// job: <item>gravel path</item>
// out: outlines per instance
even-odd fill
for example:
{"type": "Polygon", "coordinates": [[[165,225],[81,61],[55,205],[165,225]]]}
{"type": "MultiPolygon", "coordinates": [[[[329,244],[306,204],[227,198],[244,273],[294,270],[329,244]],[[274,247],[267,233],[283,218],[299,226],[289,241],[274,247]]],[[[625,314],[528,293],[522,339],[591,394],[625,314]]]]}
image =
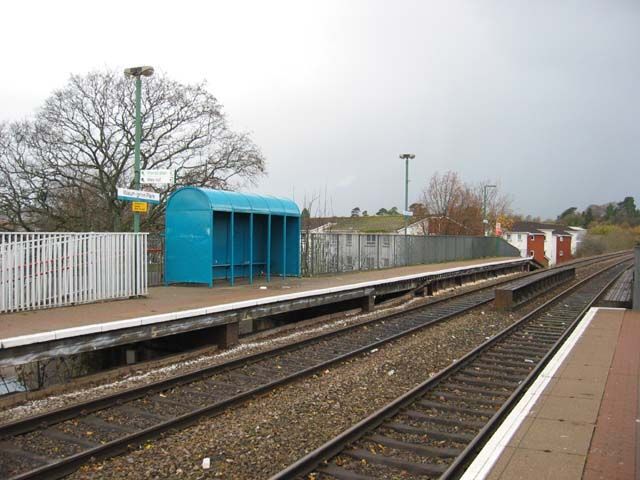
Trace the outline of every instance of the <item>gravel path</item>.
{"type": "Polygon", "coordinates": [[[498,313],[488,305],[463,316],[429,328],[316,375],[279,389],[214,418],[201,420],[197,425],[149,443],[123,456],[85,467],[69,478],[78,479],[199,478],[246,479],[267,478],[411,388],[425,380],[535,307],[555,293],[551,292],[513,314],[498,313]],[[210,458],[211,468],[202,469],[203,458],[210,458]]]}

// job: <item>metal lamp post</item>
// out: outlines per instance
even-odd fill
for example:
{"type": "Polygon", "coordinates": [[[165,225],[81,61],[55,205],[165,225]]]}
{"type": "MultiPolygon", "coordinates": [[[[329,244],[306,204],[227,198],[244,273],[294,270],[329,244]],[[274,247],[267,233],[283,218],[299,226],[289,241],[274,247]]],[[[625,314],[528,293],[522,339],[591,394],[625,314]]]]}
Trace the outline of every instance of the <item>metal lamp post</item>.
{"type": "Polygon", "coordinates": [[[405,203],[403,215],[404,217],[404,235],[405,257],[405,265],[408,265],[408,240],[407,236],[408,222],[408,218],[407,214],[408,210],[408,203],[409,165],[409,160],[415,158],[415,154],[408,153],[404,153],[398,157],[405,160],[405,203]]]}
{"type": "Polygon", "coordinates": [[[484,185],[483,188],[483,227],[484,237],[488,236],[487,233],[488,220],[487,217],[487,190],[490,188],[495,188],[498,186],[494,185],[484,185]]]}
{"type": "MultiPolygon", "coordinates": [[[[124,72],[127,77],[135,77],[135,144],[134,153],[135,157],[134,172],[134,189],[140,189],[140,153],[141,131],[141,76],[150,77],[154,72],[153,67],[148,66],[126,68],[124,72]]],[[[138,233],[140,230],[140,213],[134,213],[134,225],[133,223],[134,232],[138,233]]]]}

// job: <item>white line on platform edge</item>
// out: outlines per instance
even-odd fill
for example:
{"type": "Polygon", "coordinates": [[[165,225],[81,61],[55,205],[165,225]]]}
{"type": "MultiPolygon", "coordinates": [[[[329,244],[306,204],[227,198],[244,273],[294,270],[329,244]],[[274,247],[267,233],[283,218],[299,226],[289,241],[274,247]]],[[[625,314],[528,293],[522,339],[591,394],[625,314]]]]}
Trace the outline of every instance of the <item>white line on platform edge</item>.
{"type": "Polygon", "coordinates": [[[563,363],[599,310],[620,310],[611,308],[592,307],[580,321],[578,325],[526,392],[504,421],[484,446],[480,452],[464,473],[460,480],[482,480],[488,475],[510,441],[558,369],[563,363]]]}
{"type": "Polygon", "coordinates": [[[10,348],[25,345],[50,341],[56,339],[68,338],[96,331],[106,332],[120,329],[166,322],[178,319],[274,303],[289,300],[339,292],[354,289],[367,287],[400,281],[411,280],[417,278],[465,270],[473,268],[499,265],[518,262],[532,259],[532,257],[522,257],[510,259],[476,264],[433,271],[380,279],[357,283],[291,293],[204,307],[197,307],[193,309],[171,312],[148,316],[137,317],[44,332],[5,338],[0,340],[0,349],[10,348]]]}

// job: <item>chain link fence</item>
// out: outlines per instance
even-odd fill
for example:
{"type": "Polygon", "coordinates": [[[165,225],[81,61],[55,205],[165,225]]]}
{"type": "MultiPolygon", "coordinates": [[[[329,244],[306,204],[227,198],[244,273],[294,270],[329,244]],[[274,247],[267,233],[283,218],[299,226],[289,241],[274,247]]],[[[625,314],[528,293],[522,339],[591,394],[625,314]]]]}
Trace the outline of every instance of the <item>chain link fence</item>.
{"type": "Polygon", "coordinates": [[[490,257],[509,256],[520,256],[520,251],[499,237],[453,236],[423,236],[391,234],[309,233],[303,233],[301,241],[301,263],[303,276],[309,276],[354,271],[371,270],[403,266],[425,264],[490,257]]]}

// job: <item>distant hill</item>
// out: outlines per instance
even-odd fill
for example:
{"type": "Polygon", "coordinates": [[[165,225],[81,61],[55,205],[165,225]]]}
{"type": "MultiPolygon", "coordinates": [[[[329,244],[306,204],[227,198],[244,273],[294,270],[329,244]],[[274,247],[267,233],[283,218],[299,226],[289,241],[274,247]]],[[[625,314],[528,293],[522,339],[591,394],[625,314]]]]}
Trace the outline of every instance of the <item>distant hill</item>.
{"type": "MultiPolygon", "coordinates": [[[[327,231],[350,231],[366,233],[391,233],[396,231],[404,226],[404,217],[401,215],[380,215],[382,216],[350,217],[326,217],[304,218],[302,226],[303,230],[311,230],[330,223],[333,224],[327,231]]],[[[409,219],[409,224],[419,220],[413,217],[409,219]]]]}

